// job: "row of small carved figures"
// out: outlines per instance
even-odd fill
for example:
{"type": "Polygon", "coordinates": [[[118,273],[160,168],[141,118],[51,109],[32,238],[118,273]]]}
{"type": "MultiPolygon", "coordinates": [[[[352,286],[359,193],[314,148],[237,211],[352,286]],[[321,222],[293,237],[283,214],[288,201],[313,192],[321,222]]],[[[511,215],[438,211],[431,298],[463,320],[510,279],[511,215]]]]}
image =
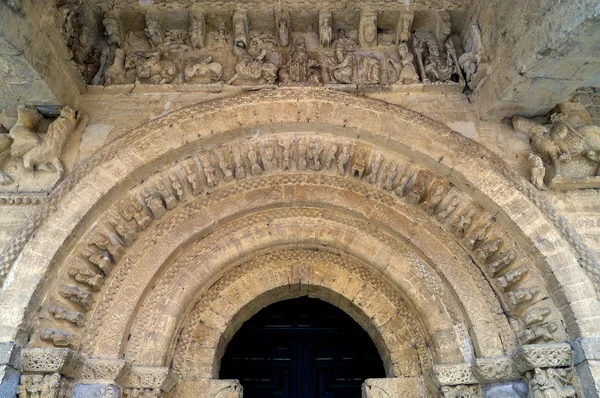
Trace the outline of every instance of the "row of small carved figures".
{"type": "MultiPolygon", "coordinates": [[[[259,150],[251,145],[243,156],[239,148],[216,149],[184,162],[180,167],[139,188],[137,195],[132,195],[117,205],[116,211],[107,216],[105,229],[92,232],[81,254],[88,264],[96,266],[100,273],[88,267],[69,269],[68,274],[79,284],[60,286],[59,295],[78,305],[86,312],[92,308],[94,301],[93,292],[98,292],[114,267],[125,254],[126,248],[136,241],[139,233],[149,227],[154,220],[161,218],[179,203],[187,201],[190,194],[194,196],[207,193],[208,189],[219,184],[276,171],[297,170],[327,171],[344,176],[350,175],[393,192],[412,204],[417,205],[443,225],[469,249],[480,263],[485,264],[487,272],[494,277],[496,286],[503,292],[510,311],[527,307],[541,291],[536,287],[517,287],[518,283],[529,272],[525,266],[509,269],[518,256],[513,248],[505,249],[503,237],[492,238],[493,222],[476,206],[469,203],[461,213],[457,213],[462,201],[458,196],[450,194],[451,187],[446,183],[439,183],[431,173],[391,161],[385,162],[381,153],[349,144],[330,143],[325,145],[318,141],[299,140],[295,149],[289,139],[262,143],[259,150]]],[[[539,326],[550,313],[549,308],[535,308],[524,312],[523,321],[528,328],[519,332],[519,338],[524,343],[540,340],[549,341],[553,339],[552,333],[558,329],[553,323],[539,326]]],[[[69,310],[58,304],[50,304],[47,309],[56,319],[66,320],[80,328],[86,323],[83,312],[69,310]]],[[[40,339],[54,342],[56,346],[72,346],[78,338],[70,333],[54,329],[42,329],[40,339]]]]}
{"type": "MultiPolygon", "coordinates": [[[[356,54],[342,41],[337,42],[333,53],[321,51],[318,60],[312,58],[306,49],[304,38],[297,39],[294,53],[289,54],[287,64],[280,66],[268,61],[264,50],[254,57],[244,48],[234,47],[238,59],[233,76],[227,80],[226,84],[233,84],[237,81],[247,84],[263,84],[306,85],[341,84],[372,85],[434,83],[464,84],[464,79],[450,39],[447,43],[448,56],[444,59],[440,54],[432,37],[420,43],[415,37],[414,49],[417,53],[417,67],[415,67],[414,57],[407,43],[398,44],[399,63],[386,53],[378,57],[374,55],[356,54]],[[423,52],[423,47],[429,50],[423,52]]],[[[174,59],[158,50],[126,52],[122,49],[116,49],[112,65],[105,70],[105,85],[130,84],[137,82],[152,84],[212,83],[223,81],[225,67],[210,56],[198,57],[188,57],[185,61],[174,59]]]]}

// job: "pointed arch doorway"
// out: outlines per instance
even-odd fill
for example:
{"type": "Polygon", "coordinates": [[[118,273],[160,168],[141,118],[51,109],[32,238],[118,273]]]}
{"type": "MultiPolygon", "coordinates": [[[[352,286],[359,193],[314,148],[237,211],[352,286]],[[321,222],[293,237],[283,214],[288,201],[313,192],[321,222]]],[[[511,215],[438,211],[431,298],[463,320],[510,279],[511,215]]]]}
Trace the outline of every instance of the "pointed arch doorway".
{"type": "Polygon", "coordinates": [[[245,323],[231,340],[222,359],[219,377],[223,379],[239,379],[244,389],[244,396],[251,398],[348,398],[360,397],[362,384],[366,378],[382,378],[386,376],[382,360],[374,344],[366,332],[348,315],[337,307],[323,301],[305,296],[275,303],[263,309],[245,323]]]}

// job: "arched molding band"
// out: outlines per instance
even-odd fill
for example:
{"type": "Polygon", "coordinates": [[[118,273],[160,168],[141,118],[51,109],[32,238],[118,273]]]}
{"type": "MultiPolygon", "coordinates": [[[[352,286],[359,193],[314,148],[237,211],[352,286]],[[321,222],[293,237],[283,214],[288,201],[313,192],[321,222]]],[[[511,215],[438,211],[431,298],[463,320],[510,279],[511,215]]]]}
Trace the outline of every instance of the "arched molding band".
{"type": "MultiPolygon", "coordinates": [[[[589,300],[595,300],[593,287],[582,271],[569,245],[540,212],[519,190],[523,187],[498,159],[467,140],[421,116],[394,106],[321,90],[282,90],[274,93],[262,93],[190,107],[144,126],[127,135],[127,139],[118,140],[99,153],[71,175],[30,223],[3,258],[2,268],[6,271],[38,226],[36,236],[30,241],[4,286],[4,294],[20,291],[21,302],[7,312],[6,336],[15,336],[23,318],[23,311],[29,305],[36,309],[43,294],[33,296],[32,286],[39,287],[40,275],[52,271],[51,263],[59,267],[65,257],[79,242],[70,236],[81,236],[117,199],[117,194],[122,188],[133,187],[174,158],[227,141],[231,136],[228,132],[245,132],[241,137],[250,137],[256,133],[256,128],[262,128],[261,133],[269,134],[268,125],[292,126],[295,132],[301,131],[298,126],[328,126],[332,129],[341,129],[347,134],[362,132],[361,138],[376,145],[385,151],[408,155],[420,165],[449,179],[456,187],[465,192],[489,214],[494,214],[502,225],[518,239],[527,260],[532,255],[531,260],[547,272],[546,286],[552,289],[565,285],[578,285],[577,292],[567,288],[561,310],[570,335],[593,333],[597,328],[593,322],[599,311],[589,311],[589,300]],[[54,208],[61,210],[60,216],[52,212],[54,208]]],[[[208,159],[220,179],[227,177],[217,169],[219,159],[208,159]]],[[[361,171],[357,177],[368,181],[370,163],[361,171]]],[[[252,160],[247,152],[245,161],[250,174],[252,160]]],[[[429,196],[432,181],[429,177],[425,191],[429,196]]],[[[373,184],[380,186],[382,177],[378,173],[373,184]]],[[[193,173],[206,172],[201,158],[199,169],[193,173]]],[[[33,325],[31,312],[24,325],[33,325]]],[[[46,287],[55,283],[50,273],[46,287]]],[[[351,179],[355,170],[346,170],[351,179]]],[[[254,151],[263,154],[259,147],[254,151]]],[[[19,329],[26,333],[27,327],[19,329]]]]}
{"type": "Polygon", "coordinates": [[[243,323],[263,308],[278,301],[307,295],[321,299],[343,309],[371,336],[383,359],[388,377],[401,375],[415,377],[432,366],[431,354],[423,336],[404,320],[407,310],[404,300],[377,275],[365,267],[339,254],[317,250],[295,249],[282,249],[259,255],[232,269],[201,295],[184,321],[173,357],[173,367],[183,380],[218,378],[221,358],[230,340],[243,323]]]}

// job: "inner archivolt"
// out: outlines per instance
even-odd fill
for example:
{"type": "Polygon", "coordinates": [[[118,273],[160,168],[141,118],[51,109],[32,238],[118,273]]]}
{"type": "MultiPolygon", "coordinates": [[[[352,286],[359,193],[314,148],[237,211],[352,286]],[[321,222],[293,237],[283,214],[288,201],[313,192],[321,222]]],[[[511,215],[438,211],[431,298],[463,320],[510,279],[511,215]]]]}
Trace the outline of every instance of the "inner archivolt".
{"type": "Polygon", "coordinates": [[[385,378],[384,366],[376,347],[366,332],[348,315],[338,308],[318,299],[302,297],[283,301],[268,306],[246,321],[230,342],[222,359],[219,375],[220,379],[239,379],[244,389],[244,397],[287,397],[360,397],[360,387],[366,378],[385,378]]]}

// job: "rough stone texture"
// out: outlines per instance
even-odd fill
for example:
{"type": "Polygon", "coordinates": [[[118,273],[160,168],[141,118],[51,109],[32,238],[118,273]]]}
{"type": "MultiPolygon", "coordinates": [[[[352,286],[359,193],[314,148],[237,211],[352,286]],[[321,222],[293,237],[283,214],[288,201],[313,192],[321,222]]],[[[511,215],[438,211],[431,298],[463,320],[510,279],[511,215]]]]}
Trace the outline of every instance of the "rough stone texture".
{"type": "Polygon", "coordinates": [[[119,387],[111,384],[75,384],[73,391],[72,398],[121,398],[121,391],[119,387]]]}
{"type": "Polygon", "coordinates": [[[391,397],[398,397],[415,398],[422,397],[423,395],[424,384],[421,378],[413,378],[402,377],[398,378],[376,379],[368,379],[363,383],[362,390],[362,398],[376,398],[388,396],[391,397]]]}
{"type": "MultiPolygon", "coordinates": [[[[593,124],[600,126],[600,87],[581,87],[573,94],[585,107],[591,116],[591,120],[593,124]]],[[[600,85],[600,82],[596,82],[596,83],[600,85]]]]}
{"type": "Polygon", "coordinates": [[[175,397],[197,396],[199,398],[241,398],[243,395],[243,388],[237,380],[188,380],[178,384],[174,392],[175,397]]]}
{"type": "Polygon", "coordinates": [[[487,0],[475,0],[469,9],[463,25],[464,32],[474,23],[478,23],[481,28],[483,45],[487,50],[491,59],[490,73],[480,84],[473,94],[473,99],[482,116],[487,118],[502,117],[511,117],[516,114],[527,116],[544,114],[568,97],[590,77],[598,73],[600,66],[597,43],[600,32],[598,21],[600,10],[597,0],[581,0],[565,2],[550,0],[541,0],[530,2],[504,2],[492,8],[487,0]],[[534,98],[530,93],[536,93],[534,98]]]}

